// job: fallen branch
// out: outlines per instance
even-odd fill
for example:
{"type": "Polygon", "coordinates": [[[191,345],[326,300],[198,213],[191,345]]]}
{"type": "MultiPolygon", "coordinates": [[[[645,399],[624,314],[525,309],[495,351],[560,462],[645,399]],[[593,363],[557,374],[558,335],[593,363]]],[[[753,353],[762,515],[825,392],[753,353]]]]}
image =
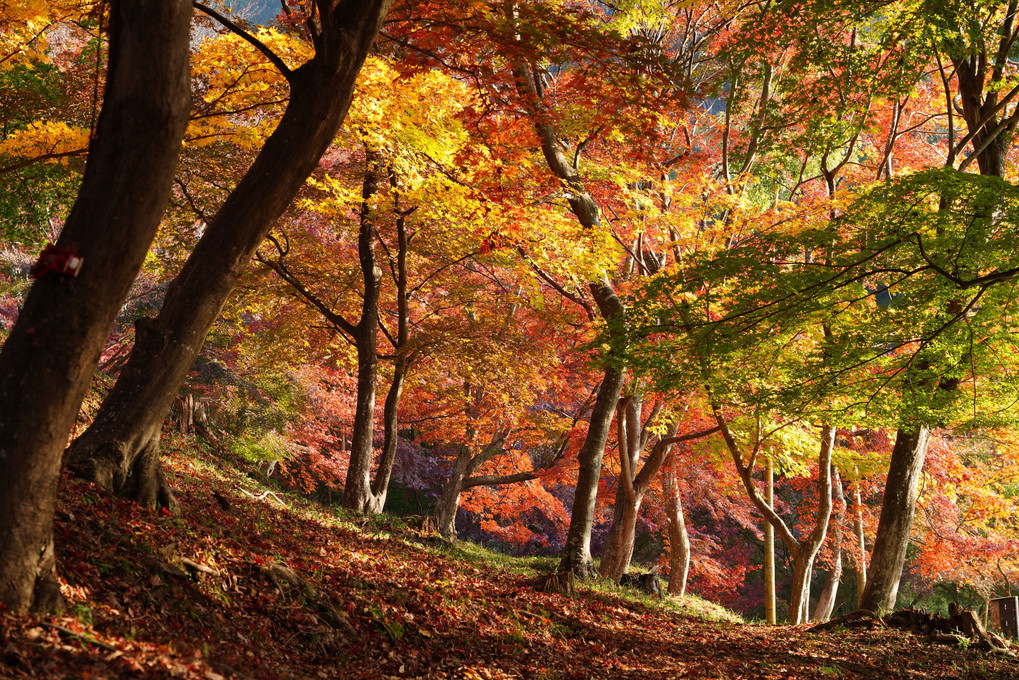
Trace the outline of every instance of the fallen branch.
{"type": "Polygon", "coordinates": [[[272,498],[278,502],[284,509],[288,508],[285,502],[280,499],[274,492],[270,491],[266,491],[261,494],[257,496],[247,491],[242,488],[241,492],[248,496],[257,500],[264,500],[267,496],[272,498]]]}

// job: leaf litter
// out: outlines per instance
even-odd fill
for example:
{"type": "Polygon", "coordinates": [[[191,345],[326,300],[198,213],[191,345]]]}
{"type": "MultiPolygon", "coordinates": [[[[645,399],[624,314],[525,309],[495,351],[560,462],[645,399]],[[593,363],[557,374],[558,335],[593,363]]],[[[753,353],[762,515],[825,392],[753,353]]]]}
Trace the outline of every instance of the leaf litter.
{"type": "Polygon", "coordinates": [[[811,631],[810,626],[769,626],[700,618],[679,607],[583,584],[575,597],[539,592],[534,568],[469,557],[397,520],[344,517],[310,502],[289,496],[286,510],[270,498],[254,498],[239,490],[252,486],[252,479],[212,457],[195,453],[166,456],[182,508],[181,516],[158,513],[109,496],[90,483],[64,477],[55,525],[59,575],[68,610],[57,617],[15,616],[0,608],[0,678],[179,678],[188,680],[332,678],[569,679],[604,678],[774,679],[869,678],[876,680],[935,678],[1019,678],[1019,662],[1009,656],[932,643],[927,637],[877,624],[811,631]],[[226,511],[214,493],[230,500],[226,511]]]}

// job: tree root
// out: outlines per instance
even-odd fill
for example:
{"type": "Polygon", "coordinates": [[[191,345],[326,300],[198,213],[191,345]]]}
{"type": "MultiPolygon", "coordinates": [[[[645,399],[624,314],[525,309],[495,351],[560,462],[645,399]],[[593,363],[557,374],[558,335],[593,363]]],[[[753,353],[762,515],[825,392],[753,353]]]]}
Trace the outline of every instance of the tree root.
{"type": "Polygon", "coordinates": [[[327,623],[335,629],[339,630],[351,640],[356,640],[359,636],[353,627],[347,614],[339,609],[327,593],[321,593],[288,566],[273,562],[261,567],[262,571],[282,595],[288,596],[293,589],[299,592],[307,603],[320,613],[327,623]]]}
{"type": "Polygon", "coordinates": [[[541,592],[561,594],[572,597],[576,595],[575,577],[572,571],[567,571],[563,572],[553,572],[546,575],[541,578],[538,583],[538,588],[541,592]]]}
{"type": "Polygon", "coordinates": [[[944,644],[961,645],[971,640],[976,640],[976,648],[1016,658],[1016,655],[1005,640],[985,629],[975,612],[963,608],[955,603],[950,603],[948,618],[919,609],[907,608],[888,615],[883,619],[873,612],[864,610],[857,611],[811,628],[810,632],[825,631],[840,627],[850,627],[864,625],[878,625],[886,629],[907,630],[927,635],[931,641],[944,644]]]}

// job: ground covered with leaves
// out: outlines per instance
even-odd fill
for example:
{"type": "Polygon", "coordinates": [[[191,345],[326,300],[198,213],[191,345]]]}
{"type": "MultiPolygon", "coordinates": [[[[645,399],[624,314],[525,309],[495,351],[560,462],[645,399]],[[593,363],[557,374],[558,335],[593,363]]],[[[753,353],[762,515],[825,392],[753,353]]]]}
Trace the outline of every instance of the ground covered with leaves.
{"type": "Polygon", "coordinates": [[[182,505],[181,517],[158,513],[104,495],[96,486],[65,478],[56,525],[62,583],[69,610],[60,617],[17,617],[0,610],[0,677],[23,678],[414,678],[881,678],[1019,678],[1019,662],[1005,654],[988,654],[965,644],[937,645],[925,636],[885,629],[879,622],[827,629],[747,625],[694,599],[655,601],[606,586],[582,586],[576,598],[539,592],[535,585],[550,562],[506,559],[467,544],[449,545],[401,520],[350,518],[293,497],[269,495],[250,477],[208,456],[170,456],[167,462],[182,505]]]}

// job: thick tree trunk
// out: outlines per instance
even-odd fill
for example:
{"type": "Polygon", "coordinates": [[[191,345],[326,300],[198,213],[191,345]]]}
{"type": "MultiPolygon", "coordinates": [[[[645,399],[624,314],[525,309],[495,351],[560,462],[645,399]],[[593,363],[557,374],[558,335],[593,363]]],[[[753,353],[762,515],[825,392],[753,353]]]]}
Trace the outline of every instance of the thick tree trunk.
{"type": "Polygon", "coordinates": [[[579,467],[577,484],[565,546],[558,568],[559,572],[572,571],[579,579],[592,576],[593,564],[590,548],[590,542],[603,454],[610,430],[612,418],[621,390],[624,379],[624,372],[609,364],[605,369],[603,380],[599,388],[585,440],[578,454],[579,467]]]}
{"type": "Polygon", "coordinates": [[[617,584],[629,567],[634,547],[636,525],[643,494],[632,501],[623,494],[617,494],[616,500],[614,504],[613,521],[605,538],[602,557],[599,570],[601,576],[617,584]]]}
{"type": "Polygon", "coordinates": [[[792,582],[790,586],[790,595],[788,619],[789,623],[795,625],[806,622],[809,614],[810,583],[815,555],[809,555],[809,550],[800,549],[795,551],[790,551],[793,562],[793,571],[792,582]]]}
{"type": "Polygon", "coordinates": [[[16,612],[57,609],[61,600],[55,576],[52,524],[62,452],[105,341],[154,236],[167,201],[190,108],[189,58],[188,45],[191,3],[179,0],[114,0],[110,5],[110,57],[104,102],[77,200],[56,245],[83,258],[77,278],[44,272],[31,289],[19,317],[0,353],[0,601],[16,612]]]}
{"type": "Polygon", "coordinates": [[[437,503],[435,511],[438,531],[443,538],[452,539],[456,538],[455,520],[461,494],[463,490],[463,482],[468,474],[468,467],[472,458],[471,452],[466,447],[462,447],[454,463],[453,469],[442,493],[437,503]]]}
{"type": "Polygon", "coordinates": [[[668,590],[670,594],[679,597],[685,596],[686,587],[688,579],[691,559],[691,547],[681,499],[674,470],[668,470],[663,476],[663,489],[665,497],[670,551],[670,573],[668,590]]]}
{"type": "Polygon", "coordinates": [[[900,580],[913,521],[920,477],[931,433],[927,427],[922,426],[913,430],[901,427],[898,431],[891,458],[890,467],[885,487],[880,517],[871,558],[868,579],[860,605],[861,609],[880,613],[894,609],[900,580]]]}
{"type": "Polygon", "coordinates": [[[288,74],[291,95],[284,116],[239,184],[213,218],[183,268],[169,287],[157,318],[139,320],[135,345],[115,385],[89,429],[70,447],[69,458],[81,474],[115,491],[126,491],[129,475],[148,475],[149,479],[131,486],[136,489],[166,486],[159,481],[159,464],[137,465],[142,454],[158,444],[158,432],[173,399],[199,353],[205,337],[237,281],[263,239],[297,193],[332,140],[350,104],[355,79],[392,0],[347,0],[318,4],[324,8],[320,30],[314,30],[315,58],[288,74]]]}
{"type": "Polygon", "coordinates": [[[834,609],[843,569],[842,554],[843,529],[846,516],[847,506],[840,476],[837,469],[832,469],[835,482],[835,496],[838,500],[837,508],[834,519],[835,529],[832,539],[834,554],[834,563],[831,569],[827,571],[825,582],[818,600],[813,617],[817,621],[827,621],[831,616],[834,609]]]}

